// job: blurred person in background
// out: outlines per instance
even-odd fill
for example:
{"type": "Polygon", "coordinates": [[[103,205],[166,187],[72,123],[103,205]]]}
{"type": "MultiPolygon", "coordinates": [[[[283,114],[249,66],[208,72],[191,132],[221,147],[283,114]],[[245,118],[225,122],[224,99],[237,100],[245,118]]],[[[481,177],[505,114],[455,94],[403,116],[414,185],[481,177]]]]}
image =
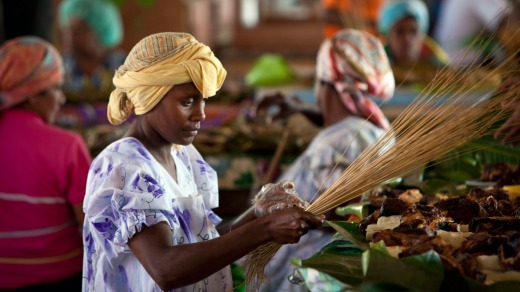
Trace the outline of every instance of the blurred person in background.
{"type": "Polygon", "coordinates": [[[429,27],[429,18],[428,9],[422,0],[387,0],[381,8],[379,15],[378,24],[379,33],[386,38],[385,50],[389,57],[390,63],[401,66],[412,66],[423,63],[438,66],[446,65],[449,58],[441,47],[427,35],[429,27]]]}
{"type": "Polygon", "coordinates": [[[81,134],[86,142],[91,154],[95,155],[107,145],[122,135],[124,129],[113,129],[107,119],[106,107],[111,92],[114,88],[112,80],[115,71],[125,61],[126,53],[118,48],[123,38],[123,27],[119,8],[110,0],[62,0],[58,7],[58,20],[62,45],[62,53],[65,69],[65,81],[63,87],[67,102],[58,114],[56,122],[58,126],[71,129],[81,134]]]}
{"type": "Polygon", "coordinates": [[[488,52],[477,43],[472,46],[472,42],[478,38],[482,44],[485,42],[488,35],[493,35],[497,30],[505,14],[508,14],[510,7],[507,0],[443,0],[440,9],[433,37],[448,54],[451,60],[450,65],[455,67],[476,64],[480,64],[488,52]]]}
{"type": "MultiPolygon", "coordinates": [[[[294,182],[296,192],[304,201],[314,200],[329,187],[354,160],[390,128],[389,122],[375,102],[371,100],[368,96],[386,100],[393,96],[395,83],[391,68],[382,44],[378,38],[366,32],[352,29],[344,29],[322,43],[317,56],[315,87],[315,95],[321,119],[316,118],[317,111],[313,111],[311,106],[280,95],[268,97],[261,100],[254,110],[255,116],[263,116],[271,105],[280,105],[283,109],[283,114],[299,112],[313,116],[312,120],[322,123],[322,129],[305,150],[280,177],[279,181],[290,180],[294,182]]],[[[321,228],[310,233],[297,244],[282,246],[265,269],[268,281],[261,286],[261,291],[305,291],[303,286],[291,284],[287,279],[293,272],[292,265],[289,261],[291,257],[308,258],[314,254],[332,238],[335,231],[321,228]]],[[[335,219],[334,211],[326,215],[327,220],[335,219]]]]}
{"type": "Polygon", "coordinates": [[[82,250],[81,227],[84,217],[82,206],[91,157],[84,142],[79,135],[52,125],[58,111],[66,100],[62,91],[63,75],[62,59],[56,48],[46,41],[37,37],[25,36],[6,41],[0,48],[0,141],[0,164],[2,168],[0,179],[0,262],[0,289],[19,291],[77,291],[81,290],[82,250]]]}
{"type": "Polygon", "coordinates": [[[115,71],[125,61],[126,53],[118,48],[123,38],[123,26],[119,8],[110,0],[64,0],[59,4],[58,15],[65,70],[65,81],[63,89],[69,102],[81,102],[90,103],[109,100],[110,92],[114,89],[112,79],[115,71]]]}
{"type": "Polygon", "coordinates": [[[379,32],[385,39],[385,49],[392,65],[397,82],[399,83],[405,80],[409,82],[420,81],[428,85],[437,69],[447,64],[449,60],[447,53],[432,39],[427,35],[429,24],[429,17],[428,8],[422,0],[387,0],[383,5],[379,13],[378,26],[379,32]],[[432,73],[425,78],[425,71],[429,71],[432,73]]]}

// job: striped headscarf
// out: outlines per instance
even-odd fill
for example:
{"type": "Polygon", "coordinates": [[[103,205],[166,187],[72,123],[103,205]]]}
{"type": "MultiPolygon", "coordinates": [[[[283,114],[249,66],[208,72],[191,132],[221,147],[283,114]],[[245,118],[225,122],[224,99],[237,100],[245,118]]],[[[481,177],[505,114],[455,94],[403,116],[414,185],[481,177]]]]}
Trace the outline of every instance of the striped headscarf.
{"type": "Polygon", "coordinates": [[[151,35],[143,39],[132,48],[124,63],[116,72],[113,81],[116,88],[111,94],[108,106],[108,118],[111,124],[117,125],[125,121],[133,111],[137,115],[145,114],[153,108],[174,85],[192,82],[205,98],[215,95],[222,85],[226,76],[226,72],[221,63],[214,55],[209,47],[199,42],[192,35],[185,33],[165,32],[151,35]]]}
{"type": "Polygon", "coordinates": [[[395,80],[384,48],[378,38],[366,32],[352,29],[344,29],[322,43],[317,56],[316,81],[316,90],[321,81],[333,84],[347,110],[354,114],[369,120],[377,126],[384,129],[389,129],[389,124],[377,104],[364,94],[385,100],[392,97],[395,89],[395,80]]]}
{"type": "Polygon", "coordinates": [[[48,42],[40,38],[32,36],[22,36],[10,40],[4,43],[0,48],[0,110],[8,109],[21,103],[31,96],[43,91],[57,83],[63,82],[63,70],[62,59],[56,48],[48,42]]]}

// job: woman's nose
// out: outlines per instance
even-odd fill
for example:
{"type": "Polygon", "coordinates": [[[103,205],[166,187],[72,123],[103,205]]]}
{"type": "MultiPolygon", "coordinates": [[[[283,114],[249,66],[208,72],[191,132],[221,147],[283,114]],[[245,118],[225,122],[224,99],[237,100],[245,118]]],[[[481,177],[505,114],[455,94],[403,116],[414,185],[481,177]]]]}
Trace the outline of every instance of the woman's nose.
{"type": "Polygon", "coordinates": [[[203,101],[196,104],[198,105],[196,106],[192,115],[192,119],[196,121],[204,121],[206,117],[204,109],[205,107],[205,102],[203,101]]]}
{"type": "Polygon", "coordinates": [[[63,91],[61,89],[58,94],[58,102],[60,105],[60,106],[65,104],[66,102],[66,97],[63,91]]]}

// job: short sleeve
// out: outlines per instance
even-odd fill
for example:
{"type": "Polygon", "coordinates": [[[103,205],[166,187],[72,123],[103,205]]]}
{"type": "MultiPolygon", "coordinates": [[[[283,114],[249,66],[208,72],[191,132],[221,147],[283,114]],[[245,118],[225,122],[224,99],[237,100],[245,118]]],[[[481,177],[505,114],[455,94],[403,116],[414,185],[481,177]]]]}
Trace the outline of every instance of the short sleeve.
{"type": "Polygon", "coordinates": [[[175,213],[171,196],[166,196],[163,179],[148,168],[145,163],[140,163],[131,160],[122,162],[115,158],[108,157],[104,159],[96,159],[90,171],[87,191],[89,199],[85,201],[84,210],[94,231],[100,233],[103,237],[117,245],[125,246],[129,239],[137,232],[142,230],[143,225],[152,226],[160,222],[167,222],[171,229],[178,221],[175,213]]]}

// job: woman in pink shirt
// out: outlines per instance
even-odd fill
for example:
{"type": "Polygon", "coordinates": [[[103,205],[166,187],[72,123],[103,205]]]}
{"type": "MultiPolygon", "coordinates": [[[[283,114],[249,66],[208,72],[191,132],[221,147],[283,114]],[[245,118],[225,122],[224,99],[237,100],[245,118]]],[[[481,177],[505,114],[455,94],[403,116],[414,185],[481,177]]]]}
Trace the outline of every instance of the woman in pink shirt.
{"type": "Polygon", "coordinates": [[[63,81],[63,71],[62,60],[57,50],[49,43],[37,37],[25,36],[7,41],[0,48],[0,142],[0,249],[0,290],[22,289],[26,291],[81,290],[82,240],[80,230],[83,220],[82,204],[85,192],[87,174],[92,159],[82,138],[77,134],[52,125],[56,114],[66,100],[61,89],[63,81]]]}

